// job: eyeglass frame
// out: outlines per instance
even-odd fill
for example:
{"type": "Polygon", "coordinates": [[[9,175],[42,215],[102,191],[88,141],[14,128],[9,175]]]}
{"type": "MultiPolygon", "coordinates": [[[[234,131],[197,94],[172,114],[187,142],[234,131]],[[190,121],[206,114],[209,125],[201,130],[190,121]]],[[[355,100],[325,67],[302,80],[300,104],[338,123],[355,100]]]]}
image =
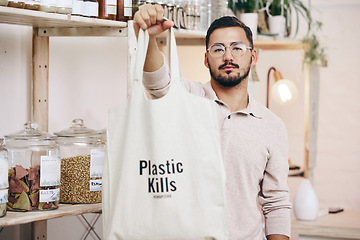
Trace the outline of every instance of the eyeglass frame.
{"type": "MultiPolygon", "coordinates": [[[[211,45],[207,50],[206,48],[207,53],[208,51],[210,55],[215,58],[219,58],[223,57],[226,51],[226,48],[229,48],[235,44],[240,44],[238,43],[245,45],[245,49],[246,49],[242,55],[241,55],[237,57],[242,57],[246,52],[247,49],[253,50],[253,48],[248,46],[246,46],[246,44],[240,41],[236,42],[234,42],[229,45],[230,46],[225,46],[224,44],[220,43],[215,43],[211,45]],[[210,50],[213,46],[217,46],[216,45],[220,46],[224,48],[224,51],[222,55],[218,57],[213,56],[210,51],[210,50]]],[[[230,49],[230,51],[231,55],[236,58],[236,55],[235,57],[230,49]]]]}

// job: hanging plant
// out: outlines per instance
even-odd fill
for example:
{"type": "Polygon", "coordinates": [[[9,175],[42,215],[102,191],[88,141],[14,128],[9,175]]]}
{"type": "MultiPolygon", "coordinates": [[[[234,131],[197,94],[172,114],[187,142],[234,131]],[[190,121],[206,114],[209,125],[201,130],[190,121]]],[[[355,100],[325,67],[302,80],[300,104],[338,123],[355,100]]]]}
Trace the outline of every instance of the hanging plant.
{"type": "Polygon", "coordinates": [[[316,65],[327,66],[327,60],[326,56],[325,49],[326,48],[322,47],[316,34],[314,33],[321,30],[322,24],[322,23],[318,21],[316,22],[315,22],[311,32],[303,39],[303,43],[306,44],[307,48],[305,51],[303,61],[303,65],[309,65],[307,66],[316,65]]]}

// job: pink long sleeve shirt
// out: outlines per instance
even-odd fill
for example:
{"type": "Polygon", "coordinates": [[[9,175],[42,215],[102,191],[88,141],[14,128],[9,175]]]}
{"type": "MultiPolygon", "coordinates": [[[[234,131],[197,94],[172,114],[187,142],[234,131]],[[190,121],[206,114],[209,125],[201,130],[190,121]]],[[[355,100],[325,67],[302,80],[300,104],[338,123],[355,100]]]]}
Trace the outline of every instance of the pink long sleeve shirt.
{"type": "MultiPolygon", "coordinates": [[[[218,120],[221,138],[222,152],[226,175],[226,188],[227,224],[229,240],[263,240],[264,230],[266,235],[277,234],[290,236],[291,224],[290,212],[291,208],[287,184],[288,168],[288,146],[287,133],[283,122],[274,114],[258,102],[249,94],[248,108],[232,113],[225,103],[218,99],[210,83],[202,84],[184,79],[184,86],[193,94],[214,100],[217,106],[218,120]],[[263,226],[265,221],[265,230],[263,226]]],[[[144,72],[143,84],[153,98],[159,98],[165,95],[168,90],[170,80],[168,66],[164,64],[157,72],[144,72]]]]}

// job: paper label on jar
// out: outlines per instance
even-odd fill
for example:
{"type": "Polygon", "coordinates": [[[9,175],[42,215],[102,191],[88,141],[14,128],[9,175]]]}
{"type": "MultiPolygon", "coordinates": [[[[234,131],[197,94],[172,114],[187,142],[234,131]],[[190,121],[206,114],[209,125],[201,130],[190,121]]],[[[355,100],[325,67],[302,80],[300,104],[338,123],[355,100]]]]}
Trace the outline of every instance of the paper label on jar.
{"type": "Polygon", "coordinates": [[[106,1],[106,5],[111,5],[116,6],[117,5],[117,1],[115,0],[104,0],[106,1]]]}
{"type": "Polygon", "coordinates": [[[132,8],[132,0],[124,0],[124,8],[132,8]]]}
{"type": "Polygon", "coordinates": [[[90,191],[101,191],[102,189],[102,180],[100,179],[96,180],[90,180],[90,191]]]}
{"type": "Polygon", "coordinates": [[[4,190],[0,190],[0,204],[7,203],[8,201],[8,190],[6,189],[4,190]]]}
{"type": "Polygon", "coordinates": [[[60,197],[60,189],[58,188],[54,189],[40,190],[39,193],[39,202],[52,202],[59,201],[60,197]]]}
{"type": "Polygon", "coordinates": [[[0,158],[0,189],[4,188],[8,188],[9,187],[8,182],[8,167],[9,169],[8,162],[8,157],[3,155],[1,155],[0,158]]]}
{"type": "Polygon", "coordinates": [[[105,149],[91,149],[90,153],[91,157],[90,162],[90,178],[101,178],[102,176],[103,168],[103,164],[105,156],[105,149]]]}
{"type": "Polygon", "coordinates": [[[40,178],[40,185],[41,187],[48,186],[55,186],[60,185],[60,168],[61,160],[60,156],[41,156],[40,178]]]}

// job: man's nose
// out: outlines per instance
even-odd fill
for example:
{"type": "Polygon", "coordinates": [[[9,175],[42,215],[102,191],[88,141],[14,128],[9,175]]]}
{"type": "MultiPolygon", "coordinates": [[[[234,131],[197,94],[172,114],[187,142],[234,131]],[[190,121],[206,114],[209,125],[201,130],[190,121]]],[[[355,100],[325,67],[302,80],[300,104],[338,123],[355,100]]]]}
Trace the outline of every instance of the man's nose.
{"type": "Polygon", "coordinates": [[[225,47],[225,51],[223,57],[224,60],[229,60],[233,59],[233,55],[232,55],[230,47],[225,47]]]}

